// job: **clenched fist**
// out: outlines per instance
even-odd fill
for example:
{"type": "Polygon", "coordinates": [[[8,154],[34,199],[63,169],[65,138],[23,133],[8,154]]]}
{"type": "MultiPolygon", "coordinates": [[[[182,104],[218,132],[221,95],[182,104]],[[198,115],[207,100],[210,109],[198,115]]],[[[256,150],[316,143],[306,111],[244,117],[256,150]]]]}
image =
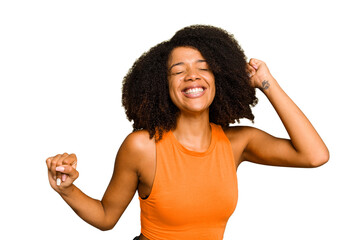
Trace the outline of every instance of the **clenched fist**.
{"type": "Polygon", "coordinates": [[[251,58],[248,65],[248,70],[251,82],[251,84],[254,88],[258,88],[262,90],[266,90],[270,87],[271,83],[275,81],[270,72],[267,66],[263,61],[257,59],[251,58]]]}
{"type": "Polygon", "coordinates": [[[66,191],[78,177],[80,175],[76,169],[77,159],[75,154],[69,154],[65,153],[63,154],[59,154],[55,156],[47,158],[46,162],[48,169],[48,176],[51,187],[57,192],[60,193],[66,191]]]}

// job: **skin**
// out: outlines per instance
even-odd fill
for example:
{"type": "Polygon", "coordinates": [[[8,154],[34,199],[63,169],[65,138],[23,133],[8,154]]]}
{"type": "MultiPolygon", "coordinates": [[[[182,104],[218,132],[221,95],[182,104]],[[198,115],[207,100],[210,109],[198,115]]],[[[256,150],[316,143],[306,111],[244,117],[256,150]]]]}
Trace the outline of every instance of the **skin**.
{"type": "MultiPolygon", "coordinates": [[[[76,169],[77,160],[75,154],[59,154],[46,160],[50,185],[72,208],[80,217],[90,224],[102,230],[108,230],[114,227],[137,191],[140,197],[144,198],[150,195],[155,175],[156,160],[155,143],[154,139],[149,139],[149,133],[143,130],[129,134],[122,144],[117,154],[112,178],[101,201],[91,198],[80,191],[73,183],[79,175],[76,169]],[[56,178],[62,179],[60,186],[56,185],[56,178]]],[[[261,90],[269,100],[278,114],[291,139],[282,139],[274,137],[256,128],[238,126],[229,128],[225,132],[232,146],[236,168],[244,161],[275,166],[296,167],[317,167],[327,162],[329,158],[329,152],[321,138],[306,117],[281,88],[264,62],[256,59],[250,59],[248,66],[252,86],[261,90]]],[[[185,147],[191,150],[202,152],[209,147],[211,139],[211,129],[209,121],[209,107],[215,96],[215,79],[204,58],[198,50],[188,47],[178,47],[173,50],[168,61],[169,94],[173,102],[180,110],[176,128],[173,132],[177,140],[185,147]],[[186,95],[186,89],[203,87],[204,91],[186,95]]],[[[140,240],[148,239],[142,235],[140,240]]]]}

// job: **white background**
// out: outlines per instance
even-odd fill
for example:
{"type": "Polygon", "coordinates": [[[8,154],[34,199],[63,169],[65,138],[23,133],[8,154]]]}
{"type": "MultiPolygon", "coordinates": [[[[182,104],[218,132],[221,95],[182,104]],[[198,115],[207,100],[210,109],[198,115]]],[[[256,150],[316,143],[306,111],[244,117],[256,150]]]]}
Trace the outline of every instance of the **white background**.
{"type": "MultiPolygon", "coordinates": [[[[136,196],[114,229],[106,232],[99,231],[78,218],[48,184],[45,161],[47,157],[65,152],[78,154],[80,178],[76,182],[77,186],[93,198],[101,198],[111,177],[116,152],[123,140],[132,130],[121,104],[122,79],[135,60],[145,51],[156,44],[171,37],[180,28],[193,24],[209,24],[224,28],[236,37],[248,56],[264,60],[282,87],[306,114],[327,144],[331,154],[330,161],[322,167],[313,169],[300,169],[271,167],[245,163],[238,168],[239,199],[236,211],[229,220],[224,239],[260,240],[265,239],[308,239],[360,239],[359,150],[359,88],[358,59],[360,54],[359,17],[356,1],[208,1],[81,1],[0,1],[0,164],[1,196],[0,201],[1,239],[18,239],[26,237],[32,239],[131,239],[140,232],[139,203],[136,196]]],[[[255,126],[279,137],[287,135],[272,107],[258,91],[259,103],[254,109],[255,126]]],[[[242,124],[252,124],[244,120],[242,124]]]]}

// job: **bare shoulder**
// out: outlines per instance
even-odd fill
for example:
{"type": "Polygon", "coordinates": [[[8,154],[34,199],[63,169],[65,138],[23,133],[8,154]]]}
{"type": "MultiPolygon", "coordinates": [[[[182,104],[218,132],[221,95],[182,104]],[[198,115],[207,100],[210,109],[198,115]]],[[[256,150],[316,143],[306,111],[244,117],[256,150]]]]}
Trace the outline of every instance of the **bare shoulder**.
{"type": "Polygon", "coordinates": [[[131,133],[127,136],[122,145],[125,149],[126,150],[132,152],[134,151],[139,153],[140,154],[145,152],[146,153],[147,151],[155,146],[155,142],[154,138],[150,139],[150,136],[147,130],[140,130],[131,133]]]}
{"type": "Polygon", "coordinates": [[[267,133],[257,128],[248,126],[233,126],[235,127],[230,127],[224,131],[229,140],[233,146],[233,147],[237,148],[239,147],[243,147],[245,148],[249,143],[255,139],[256,139],[260,141],[266,141],[274,137],[267,133]]]}
{"type": "Polygon", "coordinates": [[[132,165],[138,169],[150,158],[155,155],[155,138],[150,139],[149,134],[146,130],[139,130],[128,135],[123,142],[118,152],[116,161],[124,161],[132,165]]]}
{"type": "Polygon", "coordinates": [[[240,164],[243,160],[243,153],[245,150],[249,142],[256,133],[259,130],[253,127],[245,126],[233,126],[224,130],[225,133],[231,144],[235,161],[236,166],[239,166],[240,164]]]}
{"type": "Polygon", "coordinates": [[[255,135],[259,132],[261,132],[262,131],[258,129],[253,127],[247,126],[233,126],[223,130],[230,141],[232,143],[248,142],[251,138],[251,137],[255,135]]]}

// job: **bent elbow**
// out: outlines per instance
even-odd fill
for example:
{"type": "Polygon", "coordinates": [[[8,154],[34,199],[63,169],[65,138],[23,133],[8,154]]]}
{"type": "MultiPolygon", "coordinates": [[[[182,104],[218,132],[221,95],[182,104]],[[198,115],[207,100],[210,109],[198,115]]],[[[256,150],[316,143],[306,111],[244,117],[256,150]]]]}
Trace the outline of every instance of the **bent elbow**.
{"type": "Polygon", "coordinates": [[[98,226],[97,228],[102,231],[108,231],[113,229],[115,227],[113,226],[109,226],[111,225],[107,226],[98,226]]]}
{"type": "Polygon", "coordinates": [[[101,224],[94,226],[97,228],[102,231],[108,231],[113,229],[116,224],[116,222],[105,221],[105,220],[101,222],[101,224]]]}
{"type": "Polygon", "coordinates": [[[330,155],[328,150],[327,149],[323,151],[322,152],[312,156],[309,160],[309,167],[314,168],[319,167],[323,165],[329,161],[330,155]]]}

